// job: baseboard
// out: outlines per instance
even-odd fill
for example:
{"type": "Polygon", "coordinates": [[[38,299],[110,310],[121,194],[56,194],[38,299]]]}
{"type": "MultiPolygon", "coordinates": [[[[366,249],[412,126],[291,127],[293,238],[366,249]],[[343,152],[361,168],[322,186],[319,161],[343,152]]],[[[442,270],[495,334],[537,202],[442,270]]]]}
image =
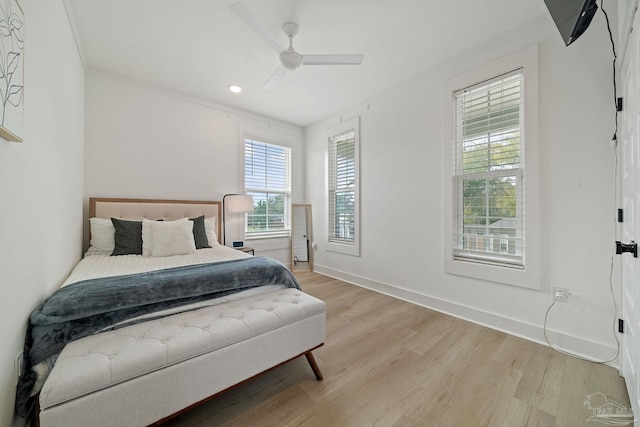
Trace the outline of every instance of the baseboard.
{"type": "MultiPolygon", "coordinates": [[[[453,302],[412,291],[349,273],[334,269],[315,263],[312,271],[343,281],[446,314],[512,335],[547,346],[549,346],[544,337],[543,325],[537,325],[453,302]]],[[[616,352],[616,348],[556,330],[548,329],[547,335],[554,348],[584,358],[596,361],[609,360],[616,352]]],[[[618,368],[618,358],[605,364],[618,368]]]]}

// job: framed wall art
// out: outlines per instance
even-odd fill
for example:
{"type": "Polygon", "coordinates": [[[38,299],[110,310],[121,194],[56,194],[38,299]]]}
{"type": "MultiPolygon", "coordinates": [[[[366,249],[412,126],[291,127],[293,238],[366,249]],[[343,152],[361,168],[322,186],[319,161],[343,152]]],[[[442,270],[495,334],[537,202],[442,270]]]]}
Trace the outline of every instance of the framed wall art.
{"type": "Polygon", "coordinates": [[[16,0],[0,0],[0,136],[10,141],[23,142],[23,102],[24,84],[23,80],[24,62],[24,12],[16,0]]]}

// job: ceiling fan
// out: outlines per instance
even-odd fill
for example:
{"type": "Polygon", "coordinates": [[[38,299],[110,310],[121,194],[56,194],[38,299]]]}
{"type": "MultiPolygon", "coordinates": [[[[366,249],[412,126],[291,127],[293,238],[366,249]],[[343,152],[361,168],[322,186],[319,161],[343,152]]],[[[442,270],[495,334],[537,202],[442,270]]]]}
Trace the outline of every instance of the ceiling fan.
{"type": "Polygon", "coordinates": [[[258,35],[272,45],[274,49],[279,55],[281,64],[278,68],[264,85],[264,89],[273,89],[284,76],[288,70],[296,70],[302,65],[360,65],[363,60],[363,55],[359,54],[322,54],[304,55],[297,52],[293,47],[293,38],[298,32],[299,26],[292,22],[287,22],[281,27],[289,39],[289,45],[286,49],[264,26],[250,10],[241,2],[237,2],[229,6],[232,12],[253,30],[258,35]]]}

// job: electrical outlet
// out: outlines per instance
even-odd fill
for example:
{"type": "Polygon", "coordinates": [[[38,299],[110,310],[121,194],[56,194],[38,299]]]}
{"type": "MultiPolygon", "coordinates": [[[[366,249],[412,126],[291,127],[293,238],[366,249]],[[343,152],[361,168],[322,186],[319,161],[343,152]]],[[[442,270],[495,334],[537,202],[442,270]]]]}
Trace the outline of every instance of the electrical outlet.
{"type": "Polygon", "coordinates": [[[23,353],[21,352],[16,355],[16,356],[14,360],[15,383],[17,386],[23,367],[23,353]]]}
{"type": "Polygon", "coordinates": [[[569,298],[571,295],[567,287],[554,287],[553,290],[553,298],[555,301],[562,302],[568,302],[569,298]]]}

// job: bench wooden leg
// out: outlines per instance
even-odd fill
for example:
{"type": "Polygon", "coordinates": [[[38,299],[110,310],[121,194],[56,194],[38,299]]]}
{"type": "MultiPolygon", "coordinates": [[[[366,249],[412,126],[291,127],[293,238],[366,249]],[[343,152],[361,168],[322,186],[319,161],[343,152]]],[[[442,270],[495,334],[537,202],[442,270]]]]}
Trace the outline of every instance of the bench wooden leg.
{"type": "Polygon", "coordinates": [[[319,381],[323,380],[323,376],[311,351],[305,352],[305,356],[317,380],[319,381]]]}

